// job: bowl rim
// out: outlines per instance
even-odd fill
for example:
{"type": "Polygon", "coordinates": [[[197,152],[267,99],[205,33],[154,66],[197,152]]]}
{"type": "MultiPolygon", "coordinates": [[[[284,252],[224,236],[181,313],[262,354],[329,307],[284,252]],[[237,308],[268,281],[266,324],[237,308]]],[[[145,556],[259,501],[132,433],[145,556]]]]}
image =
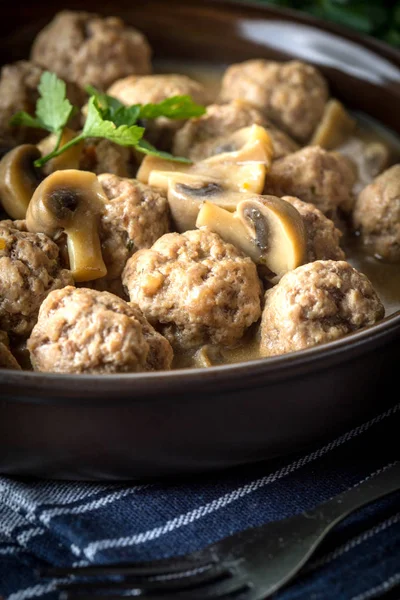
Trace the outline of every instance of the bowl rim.
{"type": "Polygon", "coordinates": [[[287,381],[295,378],[300,374],[305,377],[315,370],[322,371],[343,362],[347,357],[355,358],[368,352],[376,351],[382,345],[395,339],[400,339],[400,310],[379,322],[330,342],[282,355],[216,366],[208,369],[202,368],[175,369],[167,371],[107,374],[100,375],[88,374],[73,374],[19,371],[0,369],[0,377],[4,389],[12,391],[14,395],[13,400],[21,399],[31,401],[40,395],[43,402],[48,398],[57,402],[80,403],[80,396],[71,397],[71,393],[89,394],[94,393],[93,399],[100,400],[116,393],[123,394],[114,401],[137,400],[144,396],[158,398],[167,385],[169,394],[173,392],[178,395],[187,395],[187,390],[182,388],[182,382],[189,384],[196,384],[196,392],[212,389],[218,384],[218,392],[228,391],[233,385],[236,389],[249,387],[248,378],[252,376],[254,385],[287,381]],[[114,387],[117,380],[119,385],[118,390],[114,387]],[[130,387],[135,383],[135,388],[130,387]]]}
{"type": "MultiPolygon", "coordinates": [[[[300,373],[304,375],[315,369],[326,369],[341,362],[351,355],[355,357],[377,348],[389,340],[400,337],[400,309],[376,323],[332,341],[287,354],[204,368],[182,368],[164,371],[106,374],[100,375],[21,371],[0,368],[0,382],[6,392],[13,392],[13,400],[36,401],[45,394],[53,402],[68,399],[69,403],[80,403],[80,394],[93,394],[96,400],[117,392],[123,394],[114,401],[134,400],[144,396],[160,398],[160,392],[165,391],[165,387],[179,395],[187,393],[182,384],[196,384],[196,389],[203,390],[218,385],[218,391],[231,388],[249,388],[248,378],[253,377],[255,383],[265,384],[294,378],[300,373]],[[70,393],[79,393],[74,398],[70,393]],[[115,387],[118,380],[119,390],[115,387]],[[129,387],[134,382],[135,388],[129,387]]],[[[384,42],[341,25],[292,9],[263,4],[256,0],[209,0],[205,3],[198,0],[187,0],[189,5],[204,5],[243,9],[275,17],[285,17],[294,24],[304,24],[325,32],[329,32],[348,39],[359,45],[385,57],[400,69],[400,51],[384,42]]]]}
{"type": "MultiPolygon", "coordinates": [[[[301,10],[288,7],[262,3],[262,0],[208,0],[216,5],[223,5],[245,9],[248,8],[257,12],[263,12],[272,16],[282,17],[286,17],[290,20],[299,23],[312,26],[323,31],[329,32],[345,38],[349,39],[357,44],[370,48],[378,54],[380,53],[393,62],[396,66],[400,67],[400,49],[378,38],[351,28],[343,24],[321,18],[301,10]]],[[[197,4],[198,0],[187,0],[191,3],[197,4]]]]}

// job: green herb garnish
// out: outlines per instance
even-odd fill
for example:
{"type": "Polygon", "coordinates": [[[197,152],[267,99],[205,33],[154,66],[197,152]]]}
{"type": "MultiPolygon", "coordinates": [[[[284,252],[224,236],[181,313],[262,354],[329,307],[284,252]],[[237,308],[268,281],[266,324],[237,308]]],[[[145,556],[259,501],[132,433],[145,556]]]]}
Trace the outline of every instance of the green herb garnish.
{"type": "Polygon", "coordinates": [[[58,150],[61,140],[63,130],[69,120],[76,110],[66,97],[66,84],[54,74],[49,72],[43,72],[38,88],[40,96],[36,105],[36,116],[34,117],[23,111],[17,113],[11,118],[10,125],[22,125],[31,127],[44,129],[49,132],[57,135],[56,149],[58,150]]]}
{"type": "Polygon", "coordinates": [[[145,131],[144,125],[147,120],[154,119],[162,116],[171,119],[186,119],[200,116],[205,113],[205,108],[195,103],[190,96],[183,95],[169,98],[157,104],[138,104],[127,107],[118,100],[89,86],[86,88],[90,96],[88,103],[87,117],[81,133],[60,148],[63,130],[76,110],[66,97],[66,84],[54,74],[46,71],[42,75],[38,89],[40,96],[36,105],[35,118],[25,112],[20,112],[14,115],[10,121],[11,125],[21,125],[44,129],[56,135],[56,145],[51,153],[35,161],[35,167],[41,167],[51,159],[60,155],[73,146],[88,138],[104,138],[123,146],[135,147],[139,152],[167,159],[187,163],[191,163],[188,159],[181,157],[176,157],[169,153],[158,150],[143,138],[145,131]]]}

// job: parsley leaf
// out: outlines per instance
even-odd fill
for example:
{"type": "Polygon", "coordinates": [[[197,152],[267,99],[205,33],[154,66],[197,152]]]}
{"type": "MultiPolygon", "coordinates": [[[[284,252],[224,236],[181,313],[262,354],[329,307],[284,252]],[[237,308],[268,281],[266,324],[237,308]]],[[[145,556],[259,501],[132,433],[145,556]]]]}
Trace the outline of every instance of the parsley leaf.
{"type": "Polygon", "coordinates": [[[176,157],[169,153],[158,150],[143,138],[145,128],[141,126],[144,121],[162,116],[173,119],[186,119],[204,114],[205,108],[195,103],[190,96],[177,96],[169,98],[157,104],[153,104],[125,106],[119,100],[99,91],[92,86],[87,86],[86,90],[90,96],[87,107],[87,115],[83,129],[78,135],[61,147],[60,146],[63,130],[76,109],[72,105],[66,97],[66,84],[53,73],[46,71],[42,75],[38,89],[40,94],[36,107],[36,113],[34,117],[22,111],[14,115],[11,120],[11,124],[45,129],[58,137],[55,146],[52,152],[35,161],[35,167],[41,167],[46,163],[87,138],[103,138],[120,145],[135,148],[140,152],[169,160],[187,163],[192,162],[182,157],[176,157]]]}
{"type": "Polygon", "coordinates": [[[160,117],[166,117],[170,119],[187,119],[204,115],[206,111],[204,107],[195,103],[189,95],[181,95],[168,98],[156,104],[149,103],[141,106],[139,118],[144,119],[154,119],[160,117]]]}
{"type": "Polygon", "coordinates": [[[10,125],[22,125],[31,127],[44,129],[61,137],[62,131],[65,126],[72,115],[75,109],[66,97],[66,84],[54,74],[46,71],[42,74],[38,88],[40,96],[36,104],[35,118],[23,111],[17,113],[11,118],[10,125]]]}
{"type": "Polygon", "coordinates": [[[89,100],[87,118],[81,135],[84,137],[100,137],[105,138],[118,144],[124,146],[136,146],[143,136],[144,128],[134,125],[123,124],[119,126],[113,122],[104,118],[100,106],[93,95],[89,100]]]}
{"type": "Polygon", "coordinates": [[[121,125],[124,119],[129,119],[131,126],[139,119],[155,119],[159,117],[164,117],[179,120],[202,116],[207,111],[204,107],[195,103],[189,95],[179,95],[168,98],[158,103],[149,103],[144,105],[138,104],[127,107],[121,103],[118,99],[101,92],[92,86],[87,86],[86,91],[98,101],[99,106],[103,112],[105,118],[121,125]]]}
{"type": "Polygon", "coordinates": [[[152,145],[148,141],[141,139],[138,143],[136,147],[139,151],[145,154],[150,155],[169,160],[177,162],[190,164],[192,161],[186,158],[182,157],[175,156],[167,152],[158,150],[152,145]]]}
{"type": "Polygon", "coordinates": [[[20,111],[13,115],[10,121],[10,125],[16,126],[20,125],[35,128],[39,128],[43,129],[45,128],[42,122],[37,118],[33,117],[24,111],[20,111]]]}
{"type": "Polygon", "coordinates": [[[57,133],[65,127],[73,112],[74,108],[66,96],[66,84],[54,74],[46,71],[42,75],[38,88],[41,97],[39,99],[36,106],[36,113],[37,117],[43,124],[46,129],[53,133],[57,133]]]}

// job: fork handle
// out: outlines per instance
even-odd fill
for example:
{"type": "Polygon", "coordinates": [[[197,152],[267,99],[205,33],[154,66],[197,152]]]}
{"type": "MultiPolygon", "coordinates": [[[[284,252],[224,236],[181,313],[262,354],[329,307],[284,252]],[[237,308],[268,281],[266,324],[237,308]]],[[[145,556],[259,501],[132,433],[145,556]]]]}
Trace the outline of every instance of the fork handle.
{"type": "Polygon", "coordinates": [[[396,491],[400,490],[400,462],[396,462],[377,474],[370,477],[354,487],[336,496],[330,500],[318,506],[314,511],[308,512],[308,517],[318,519],[327,524],[329,523],[332,527],[348,516],[352,512],[380,498],[396,491]]]}

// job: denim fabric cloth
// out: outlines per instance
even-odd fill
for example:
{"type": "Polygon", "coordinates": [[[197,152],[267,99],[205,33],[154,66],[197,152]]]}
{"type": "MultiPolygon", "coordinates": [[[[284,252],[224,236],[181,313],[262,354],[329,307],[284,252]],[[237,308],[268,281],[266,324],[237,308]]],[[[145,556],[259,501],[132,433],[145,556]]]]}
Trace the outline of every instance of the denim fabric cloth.
{"type": "MultiPolygon", "coordinates": [[[[60,566],[146,560],[182,554],[201,548],[234,532],[286,517],[313,507],[389,466],[399,458],[400,408],[399,404],[367,422],[305,454],[271,463],[242,467],[236,470],[188,479],[141,485],[36,482],[5,478],[0,478],[0,593],[9,600],[27,600],[31,598],[57,599],[56,582],[37,579],[36,568],[46,565],[60,566]]],[[[378,597],[400,599],[400,494],[396,493],[356,513],[333,531],[299,577],[289,587],[274,596],[280,600],[365,600],[378,597]]]]}

